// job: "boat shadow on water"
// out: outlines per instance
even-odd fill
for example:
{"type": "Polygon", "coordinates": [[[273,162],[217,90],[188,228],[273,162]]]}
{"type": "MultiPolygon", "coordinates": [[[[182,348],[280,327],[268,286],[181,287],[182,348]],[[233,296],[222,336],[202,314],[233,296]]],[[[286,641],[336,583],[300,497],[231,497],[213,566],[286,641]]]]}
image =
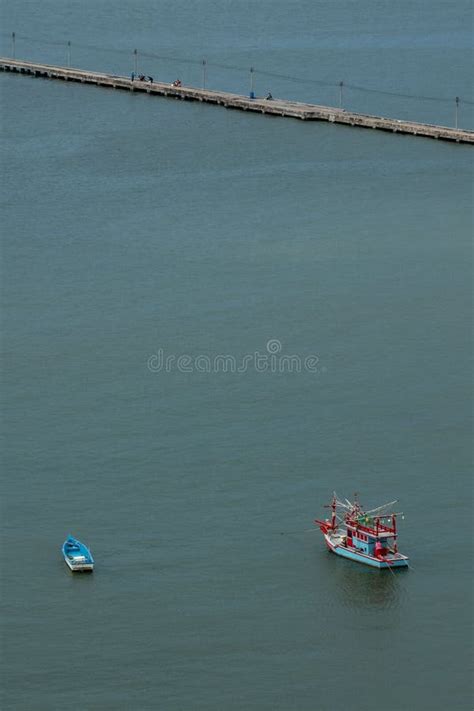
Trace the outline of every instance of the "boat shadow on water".
{"type": "Polygon", "coordinates": [[[362,566],[358,563],[336,558],[328,555],[327,563],[331,566],[334,586],[345,607],[362,610],[384,610],[398,608],[402,603],[406,595],[405,583],[407,568],[383,569],[378,569],[362,566]]]}
{"type": "Polygon", "coordinates": [[[63,571],[63,575],[68,579],[73,581],[78,580],[83,580],[83,581],[87,580],[89,584],[92,583],[97,576],[97,573],[92,574],[92,571],[72,571],[64,564],[60,566],[63,571]]]}

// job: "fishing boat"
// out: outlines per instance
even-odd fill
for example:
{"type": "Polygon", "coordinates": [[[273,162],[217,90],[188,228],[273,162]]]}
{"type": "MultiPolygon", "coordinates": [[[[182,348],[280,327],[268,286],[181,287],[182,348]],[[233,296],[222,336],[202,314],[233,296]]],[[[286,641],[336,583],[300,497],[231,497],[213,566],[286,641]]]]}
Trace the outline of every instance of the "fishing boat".
{"type": "Polygon", "coordinates": [[[355,561],[378,568],[408,567],[410,558],[398,552],[397,539],[397,518],[401,513],[388,512],[387,509],[396,503],[396,500],[364,512],[356,495],[353,503],[348,500],[340,501],[334,492],[332,502],[324,508],[331,508],[331,518],[323,520],[316,519],[314,523],[319,526],[329,550],[336,554],[355,561]]]}
{"type": "Polygon", "coordinates": [[[89,549],[83,543],[71,536],[68,536],[62,547],[62,551],[64,559],[69,568],[74,572],[92,572],[94,567],[94,560],[89,549]]]}

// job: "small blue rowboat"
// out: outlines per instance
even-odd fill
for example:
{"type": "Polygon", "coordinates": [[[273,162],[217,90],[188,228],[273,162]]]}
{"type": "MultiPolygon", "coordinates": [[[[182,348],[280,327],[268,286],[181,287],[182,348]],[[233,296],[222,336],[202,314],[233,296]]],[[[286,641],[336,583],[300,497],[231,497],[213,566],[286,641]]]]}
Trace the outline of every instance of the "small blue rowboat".
{"type": "Polygon", "coordinates": [[[92,572],[94,567],[94,560],[90,551],[83,543],[71,536],[68,536],[62,547],[62,551],[64,559],[69,568],[74,572],[92,572]]]}

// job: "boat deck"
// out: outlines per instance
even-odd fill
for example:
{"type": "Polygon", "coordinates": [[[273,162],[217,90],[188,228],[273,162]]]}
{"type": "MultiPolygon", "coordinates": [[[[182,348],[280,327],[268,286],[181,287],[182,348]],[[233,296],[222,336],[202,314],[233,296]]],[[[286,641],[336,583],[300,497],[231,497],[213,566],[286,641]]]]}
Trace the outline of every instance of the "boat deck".
{"type": "Polygon", "coordinates": [[[335,534],[326,534],[325,538],[330,549],[336,554],[359,562],[363,562],[378,568],[389,567],[408,566],[409,558],[398,552],[389,554],[380,558],[365,552],[353,546],[347,546],[345,543],[345,534],[338,532],[335,534]]]}

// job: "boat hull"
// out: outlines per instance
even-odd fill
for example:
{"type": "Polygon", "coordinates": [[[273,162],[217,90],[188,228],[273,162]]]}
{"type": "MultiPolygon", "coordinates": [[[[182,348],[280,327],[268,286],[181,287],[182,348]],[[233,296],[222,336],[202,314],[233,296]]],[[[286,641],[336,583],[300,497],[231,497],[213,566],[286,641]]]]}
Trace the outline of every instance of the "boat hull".
{"type": "Polygon", "coordinates": [[[324,537],[329,550],[336,554],[359,563],[361,563],[379,569],[399,567],[408,567],[409,563],[408,557],[401,554],[396,554],[392,557],[388,558],[380,559],[373,556],[367,555],[353,549],[351,550],[341,544],[333,542],[328,534],[325,534],[324,537]]]}
{"type": "Polygon", "coordinates": [[[75,564],[72,562],[65,555],[64,559],[67,565],[71,571],[76,572],[92,572],[94,568],[94,563],[81,563],[75,564]]]}
{"type": "Polygon", "coordinates": [[[92,572],[94,568],[94,560],[88,548],[84,544],[71,536],[63,543],[62,551],[63,557],[66,564],[72,572],[92,572]]]}

